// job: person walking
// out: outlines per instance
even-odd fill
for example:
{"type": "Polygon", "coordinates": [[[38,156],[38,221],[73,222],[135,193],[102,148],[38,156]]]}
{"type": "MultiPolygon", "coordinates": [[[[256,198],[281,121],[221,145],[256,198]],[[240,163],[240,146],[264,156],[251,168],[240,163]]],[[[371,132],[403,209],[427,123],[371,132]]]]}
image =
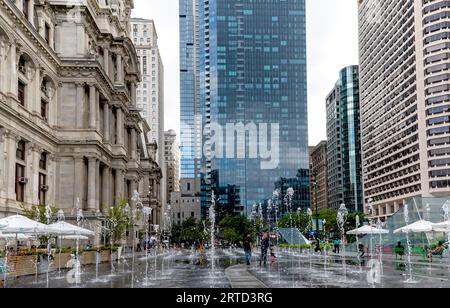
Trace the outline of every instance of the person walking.
{"type": "Polygon", "coordinates": [[[334,253],[339,254],[340,254],[340,252],[341,240],[339,239],[335,239],[334,244],[334,253]]]}
{"type": "Polygon", "coordinates": [[[269,240],[269,236],[268,232],[264,232],[262,237],[261,244],[261,254],[260,265],[261,267],[263,262],[265,267],[267,264],[267,262],[268,252],[270,244],[269,240]]]}
{"type": "Polygon", "coordinates": [[[252,241],[250,235],[246,235],[244,238],[243,242],[243,246],[245,254],[246,262],[247,266],[249,266],[251,265],[252,251],[252,241]]]}

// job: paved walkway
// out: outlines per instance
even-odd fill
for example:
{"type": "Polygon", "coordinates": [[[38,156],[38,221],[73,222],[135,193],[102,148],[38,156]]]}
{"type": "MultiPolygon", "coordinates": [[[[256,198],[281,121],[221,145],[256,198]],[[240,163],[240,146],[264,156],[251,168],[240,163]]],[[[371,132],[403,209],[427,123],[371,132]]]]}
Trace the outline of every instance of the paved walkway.
{"type": "Polygon", "coordinates": [[[248,289],[267,288],[267,286],[254,276],[247,271],[247,266],[243,265],[237,265],[228,268],[225,270],[225,274],[229,281],[232,288],[243,289],[248,289]]]}

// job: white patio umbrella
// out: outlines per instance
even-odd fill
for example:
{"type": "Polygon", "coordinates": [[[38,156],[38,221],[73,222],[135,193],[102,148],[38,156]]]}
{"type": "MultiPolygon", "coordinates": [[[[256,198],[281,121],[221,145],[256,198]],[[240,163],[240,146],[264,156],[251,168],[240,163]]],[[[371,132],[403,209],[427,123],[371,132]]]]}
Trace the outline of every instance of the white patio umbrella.
{"type": "Polygon", "coordinates": [[[35,221],[23,216],[19,215],[14,215],[16,216],[11,216],[6,218],[0,219],[0,224],[7,225],[0,231],[4,234],[23,234],[44,235],[53,234],[56,230],[49,226],[35,221]]]}
{"type": "Polygon", "coordinates": [[[450,233],[450,221],[443,221],[445,222],[437,223],[433,224],[433,229],[435,232],[439,232],[450,233]]]}
{"type": "MultiPolygon", "coordinates": [[[[7,226],[2,229],[2,234],[14,234],[17,240],[20,234],[31,235],[49,235],[55,232],[55,230],[49,226],[35,221],[20,215],[16,215],[1,219],[0,220],[0,224],[7,226]]],[[[5,260],[5,264],[8,265],[8,242],[7,240],[5,249],[6,251],[5,260]]],[[[4,272],[4,286],[6,286],[8,272],[6,269],[4,272]]]]}
{"type": "Polygon", "coordinates": [[[57,223],[50,225],[51,228],[55,230],[55,231],[54,235],[67,236],[73,235],[90,236],[94,236],[95,234],[96,233],[92,231],[87,229],[85,229],[62,221],[57,223]]]}
{"type": "Polygon", "coordinates": [[[368,235],[373,234],[371,235],[389,234],[389,230],[381,229],[367,225],[360,228],[353,230],[347,232],[348,235],[368,235]]]}
{"type": "Polygon", "coordinates": [[[6,227],[6,223],[0,223],[0,229],[2,229],[6,227]]]}
{"type": "Polygon", "coordinates": [[[434,224],[431,222],[424,220],[420,220],[412,224],[405,226],[394,231],[394,234],[403,233],[430,233],[434,231],[434,224]]]}
{"type": "Polygon", "coordinates": [[[17,234],[17,236],[14,234],[4,234],[0,233],[0,240],[5,240],[9,241],[11,240],[26,241],[30,240],[32,237],[32,236],[24,234],[17,234]]]}

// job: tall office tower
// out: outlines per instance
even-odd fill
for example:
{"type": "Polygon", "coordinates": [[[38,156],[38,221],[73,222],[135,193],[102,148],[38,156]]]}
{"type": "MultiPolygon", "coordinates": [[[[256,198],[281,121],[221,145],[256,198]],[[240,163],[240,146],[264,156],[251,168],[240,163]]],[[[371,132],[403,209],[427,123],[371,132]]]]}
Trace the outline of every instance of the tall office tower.
{"type": "Polygon", "coordinates": [[[141,115],[147,122],[151,130],[148,137],[150,141],[157,144],[157,161],[161,169],[163,177],[161,193],[161,200],[165,206],[167,200],[166,195],[166,164],[164,160],[164,68],[158,45],[158,38],[154,22],[153,20],[133,18],[131,21],[131,37],[135,46],[141,67],[142,79],[136,90],[137,108],[141,110],[141,115]]]}
{"type": "Polygon", "coordinates": [[[313,209],[323,210],[328,208],[328,193],[327,152],[327,141],[322,141],[314,147],[310,147],[310,169],[311,181],[310,185],[311,207],[313,209]]]}
{"type": "Polygon", "coordinates": [[[166,200],[170,200],[171,193],[175,191],[179,191],[180,189],[179,161],[179,144],[178,144],[176,132],[171,130],[165,132],[164,143],[164,152],[166,167],[166,200]]]}
{"type": "Polygon", "coordinates": [[[450,66],[450,38],[447,28],[448,18],[450,11],[445,1],[399,1],[391,0],[385,1],[366,0],[359,1],[360,37],[360,64],[361,108],[364,184],[364,196],[366,205],[372,204],[375,209],[375,216],[385,217],[394,214],[409,197],[420,195],[424,197],[450,195],[450,170],[448,166],[450,161],[450,117],[449,113],[450,91],[449,75],[447,71],[450,66]]]}
{"type": "MultiPolygon", "coordinates": [[[[201,115],[203,138],[203,152],[200,172],[202,180],[202,208],[204,217],[211,198],[211,192],[232,191],[231,195],[220,195],[218,200],[237,200],[236,211],[249,211],[254,203],[262,202],[272,196],[274,185],[279,178],[296,178],[299,170],[309,170],[309,161],[307,127],[306,52],[305,0],[284,1],[248,0],[206,0],[186,1],[180,0],[181,48],[181,61],[182,95],[190,95],[190,105],[182,105],[182,119],[188,117],[195,132],[195,115],[201,115]],[[234,196],[238,190],[239,198],[234,196]]],[[[182,149],[186,151],[185,136],[182,136],[182,149]]],[[[182,159],[182,169],[186,167],[182,159]]]]}
{"type": "Polygon", "coordinates": [[[200,162],[202,155],[202,133],[200,103],[200,94],[199,83],[200,79],[199,64],[198,39],[199,29],[198,16],[197,11],[198,7],[197,0],[180,0],[179,4],[180,28],[180,107],[181,111],[180,116],[180,173],[182,179],[189,179],[189,182],[195,184],[192,190],[199,194],[200,192],[200,162]]]}
{"type": "Polygon", "coordinates": [[[327,132],[328,144],[327,148],[328,156],[328,185],[329,189],[328,196],[328,207],[337,210],[341,204],[345,204],[348,209],[355,211],[363,211],[362,167],[361,158],[360,117],[359,80],[358,66],[350,66],[341,70],[337,83],[326,99],[327,115],[327,132]]]}
{"type": "Polygon", "coordinates": [[[131,18],[132,32],[132,39],[136,48],[140,63],[142,75],[142,79],[137,88],[137,107],[142,110],[141,114],[144,119],[146,119],[151,129],[150,140],[157,143],[159,147],[163,147],[164,141],[164,69],[158,45],[158,38],[155,26],[153,20],[139,19],[131,18]]]}

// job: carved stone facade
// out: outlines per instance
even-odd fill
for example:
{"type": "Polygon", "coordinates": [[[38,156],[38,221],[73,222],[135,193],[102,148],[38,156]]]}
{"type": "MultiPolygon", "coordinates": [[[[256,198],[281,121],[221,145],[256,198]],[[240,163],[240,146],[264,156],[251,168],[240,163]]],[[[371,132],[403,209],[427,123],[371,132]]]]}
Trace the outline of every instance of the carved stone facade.
{"type": "Polygon", "coordinates": [[[151,127],[142,119],[136,106],[136,86],[140,81],[140,72],[136,52],[130,37],[130,16],[133,5],[133,0],[78,0],[76,6],[65,0],[0,0],[0,217],[21,211],[21,205],[30,206],[40,204],[48,204],[63,209],[68,217],[73,216],[78,198],[86,217],[95,222],[100,222],[112,204],[117,203],[120,196],[131,200],[134,191],[138,190],[145,205],[150,203],[153,210],[153,224],[160,224],[161,210],[160,198],[161,172],[155,157],[156,145],[149,142],[147,137],[151,127]]]}

